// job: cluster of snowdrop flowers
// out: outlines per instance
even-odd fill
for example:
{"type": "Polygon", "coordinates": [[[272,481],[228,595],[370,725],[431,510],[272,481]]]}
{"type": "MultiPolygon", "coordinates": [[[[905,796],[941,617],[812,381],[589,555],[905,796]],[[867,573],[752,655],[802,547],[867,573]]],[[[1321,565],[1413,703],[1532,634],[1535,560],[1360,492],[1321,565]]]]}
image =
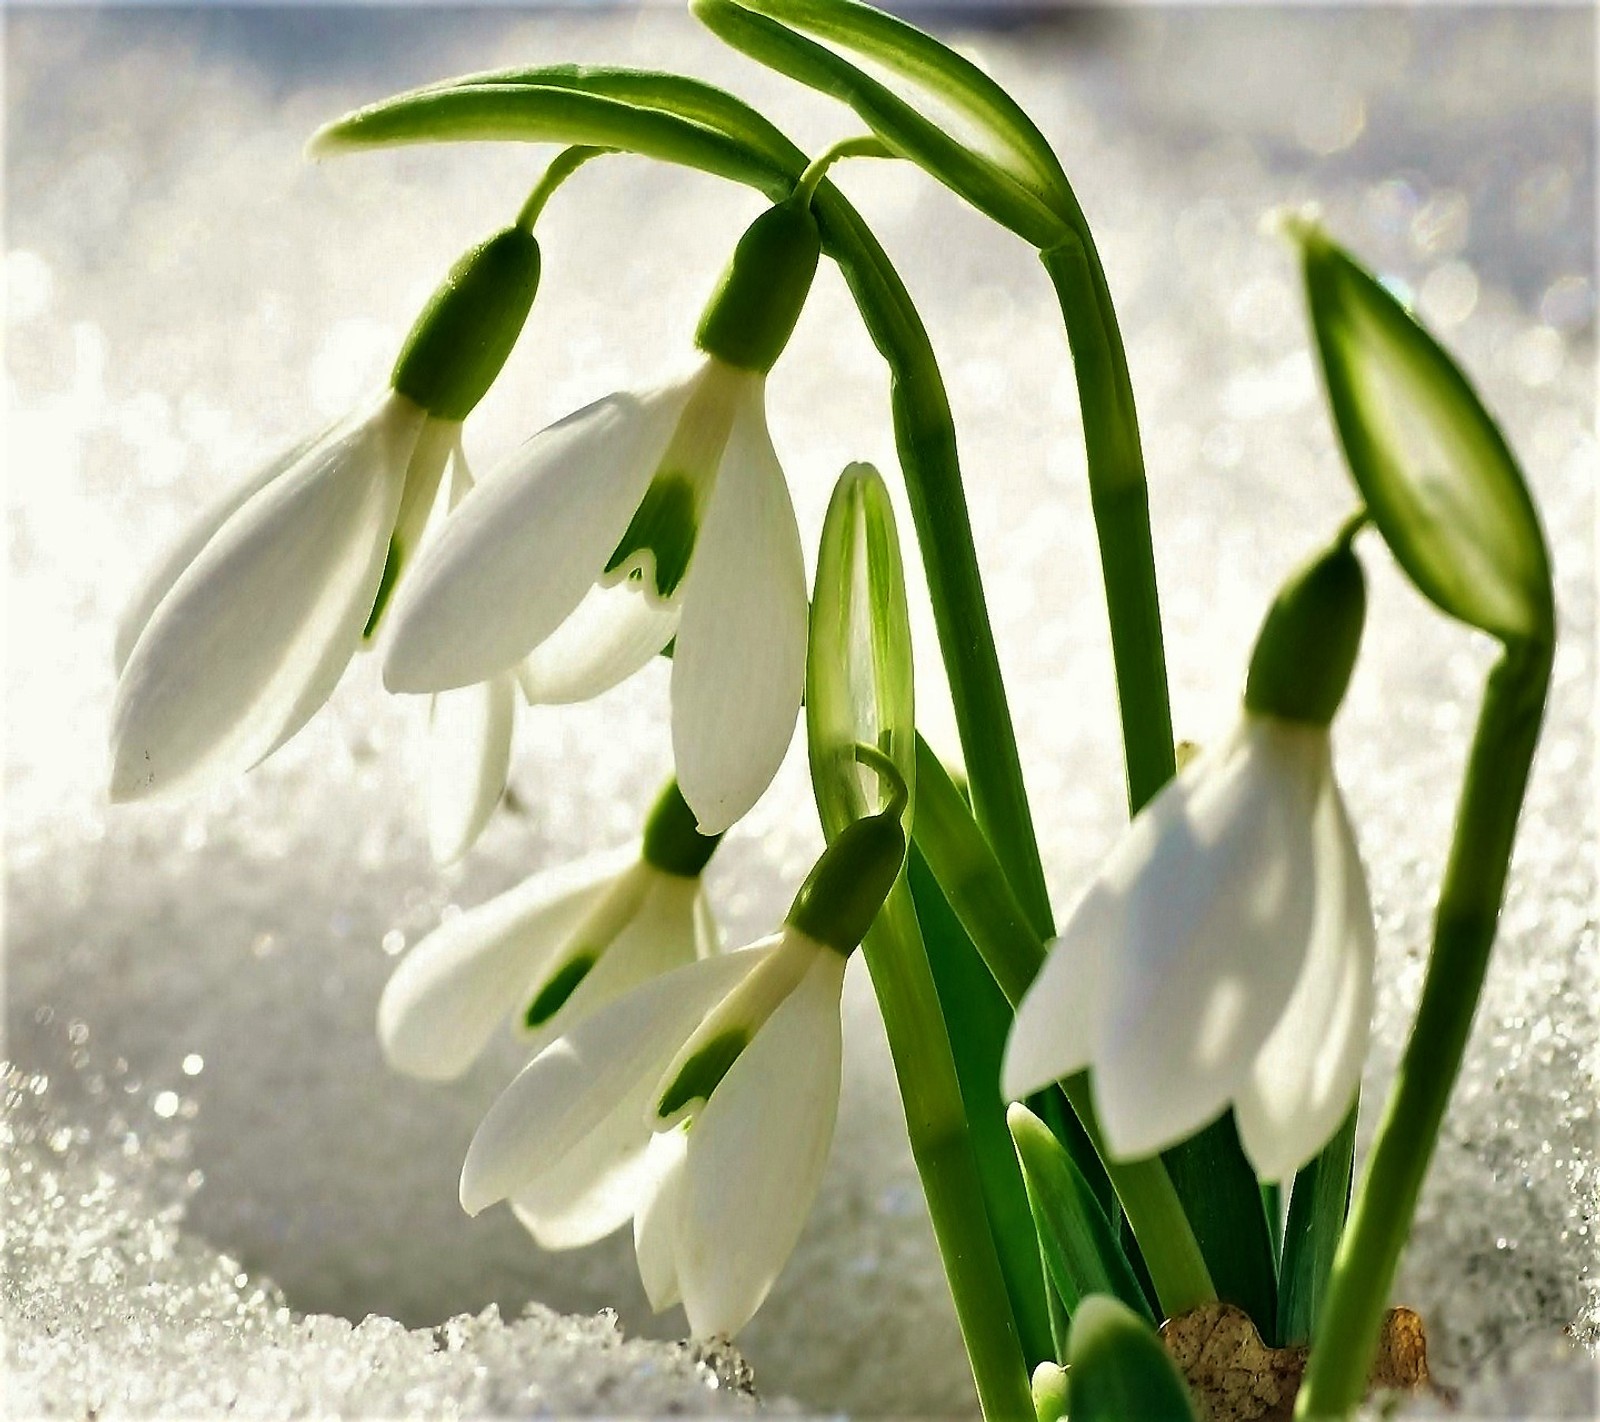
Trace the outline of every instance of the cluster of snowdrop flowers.
{"type": "Polygon", "coordinates": [[[1315,1155],[1346,1117],[1359,1085],[1372,1012],[1375,932],[1363,867],[1331,764],[1329,726],[1346,690],[1359,645],[1365,606],[1363,572],[1350,544],[1353,527],[1289,583],[1268,613],[1253,656],[1240,721],[1224,741],[1202,752],[1135,818],[1072,912],[1016,1016],[1003,1069],[1004,1093],[1014,1099],[1088,1067],[1107,1145],[1119,1158],[1144,1158],[1188,1138],[1231,1105],[1245,1150],[1263,1180],[1282,1181],[1315,1155]]]}
{"type": "Polygon", "coordinates": [[[764,379],[790,338],[820,254],[817,228],[804,201],[771,207],[745,233],[697,332],[700,359],[690,374],[641,395],[613,393],[542,431],[466,496],[413,571],[396,602],[384,666],[385,684],[395,692],[446,692],[518,671],[530,700],[557,703],[588,699],[629,677],[672,643],[672,721],[677,780],[704,833],[723,832],[751,807],[770,783],[792,738],[805,682],[807,604],[803,557],[790,494],[766,427],[764,379]]]}
{"type": "Polygon", "coordinates": [[[116,635],[117,678],[111,733],[111,797],[121,801],[200,787],[249,769],[292,737],[328,699],[354,654],[375,631],[396,582],[421,541],[446,463],[459,446],[461,425],[498,374],[526,320],[539,282],[540,252],[531,232],[514,225],[473,249],[458,262],[412,329],[384,393],[349,418],[264,467],[201,516],[136,593],[116,635]]]}
{"type": "Polygon", "coordinates": [[[595,1239],[632,1217],[640,1277],[657,1311],[681,1302],[696,1336],[733,1335],[754,1316],[795,1246],[823,1175],[837,1112],[842,1052],[840,1002],[845,967],[899,874],[907,846],[899,818],[903,803],[855,823],[832,843],[812,870],[777,934],[737,951],[703,957],[662,974],[582,1016],[572,1004],[572,1024],[544,1046],[493,1104],[470,1144],[459,1186],[463,1207],[473,1214],[507,1198],[541,1243],[554,1248],[595,1239]]]}

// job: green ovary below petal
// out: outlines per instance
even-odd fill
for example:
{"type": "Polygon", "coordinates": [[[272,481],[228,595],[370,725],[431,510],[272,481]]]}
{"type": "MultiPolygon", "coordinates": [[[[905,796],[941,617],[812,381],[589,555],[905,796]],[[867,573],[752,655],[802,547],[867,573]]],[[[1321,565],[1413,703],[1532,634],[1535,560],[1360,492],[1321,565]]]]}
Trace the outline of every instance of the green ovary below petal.
{"type": "Polygon", "coordinates": [[[653,567],[656,597],[666,601],[676,592],[688,569],[697,534],[697,503],[694,482],[682,474],[658,474],[653,480],[605,570],[607,574],[653,567]]]}

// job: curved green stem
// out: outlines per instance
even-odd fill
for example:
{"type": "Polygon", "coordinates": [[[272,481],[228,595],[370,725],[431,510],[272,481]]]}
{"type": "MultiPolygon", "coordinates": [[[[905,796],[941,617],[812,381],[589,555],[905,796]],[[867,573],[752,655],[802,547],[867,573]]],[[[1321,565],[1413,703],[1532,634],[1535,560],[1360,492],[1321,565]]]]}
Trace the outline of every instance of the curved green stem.
{"type": "Polygon", "coordinates": [[[531,232],[550,197],[578,168],[591,159],[617,150],[579,145],[574,145],[565,149],[553,160],[520,209],[514,225],[531,232]]]}
{"type": "Polygon", "coordinates": [[[875,137],[868,135],[843,139],[831,146],[809,162],[796,184],[795,197],[809,203],[824,175],[834,163],[844,158],[859,157],[882,159],[894,159],[900,157],[875,137]]]}
{"type": "Polygon", "coordinates": [[[1542,719],[1553,654],[1548,644],[1510,643],[1490,675],[1467,768],[1450,855],[1436,911],[1433,944],[1417,1016],[1337,1254],[1296,1412],[1298,1420],[1347,1417],[1363,1399],[1389,1292],[1468,1039],[1492,949],[1519,817],[1542,719]]]}

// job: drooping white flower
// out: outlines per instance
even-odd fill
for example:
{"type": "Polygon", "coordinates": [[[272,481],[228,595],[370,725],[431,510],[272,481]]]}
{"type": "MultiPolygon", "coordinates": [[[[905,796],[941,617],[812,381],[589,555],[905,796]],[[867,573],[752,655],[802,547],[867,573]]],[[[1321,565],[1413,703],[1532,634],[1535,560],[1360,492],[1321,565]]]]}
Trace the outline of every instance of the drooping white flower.
{"type": "Polygon", "coordinates": [[[187,788],[245,771],[292,737],[327,699],[363,639],[401,560],[414,549],[459,429],[390,389],[362,412],[258,473],[201,518],[135,596],[116,638],[119,680],[112,711],[112,799],[121,801],[187,788]]]}
{"type": "Polygon", "coordinates": [[[778,935],[741,951],[700,960],[655,979],[584,1018],[544,1048],[494,1103],[469,1148],[461,1179],[461,1203],[471,1214],[507,1198],[529,1226],[530,1203],[548,1210],[568,1203],[584,1180],[595,1228],[634,1220],[641,1277],[656,1309],[682,1300],[695,1335],[736,1334],[760,1306],[797,1241],[823,1174],[837,1111],[841,1057],[840,999],[846,956],[790,925],[778,935]]]}
{"type": "Polygon", "coordinates": [[[1345,540],[1281,594],[1257,645],[1243,717],[1231,736],[1200,754],[1137,815],[1074,909],[1017,1012],[1002,1071],[1004,1093],[1014,1099],[1087,1067],[1107,1145],[1121,1158],[1147,1157],[1190,1136],[1232,1105],[1244,1149],[1264,1180],[1282,1180],[1315,1155],[1343,1120],[1358,1089],[1372,1012],[1375,932],[1363,865],[1333,772],[1328,728],[1353,666],[1364,604],[1360,572],[1345,540]]]}
{"type": "Polygon", "coordinates": [[[396,603],[383,674],[391,691],[441,691],[487,680],[525,661],[524,686],[533,701],[566,702],[593,696],[634,673],[675,640],[672,676],[673,738],[678,780],[705,833],[722,832],[751,806],[770,782],[789,744],[803,693],[806,637],[806,584],[799,536],[788,488],[766,427],[763,374],[706,356],[688,376],[643,395],[618,394],[602,399],[542,432],[466,497],[413,571],[396,603]]]}
{"type": "Polygon", "coordinates": [[[460,258],[408,334],[385,390],[369,407],[266,467],[206,512],[159,565],[133,600],[115,639],[119,680],[111,717],[111,799],[124,800],[186,788],[247,770],[295,734],[328,698],[357,648],[375,628],[402,567],[415,551],[462,423],[495,379],[528,314],[538,284],[539,250],[531,232],[519,225],[501,231],[460,258]]]}

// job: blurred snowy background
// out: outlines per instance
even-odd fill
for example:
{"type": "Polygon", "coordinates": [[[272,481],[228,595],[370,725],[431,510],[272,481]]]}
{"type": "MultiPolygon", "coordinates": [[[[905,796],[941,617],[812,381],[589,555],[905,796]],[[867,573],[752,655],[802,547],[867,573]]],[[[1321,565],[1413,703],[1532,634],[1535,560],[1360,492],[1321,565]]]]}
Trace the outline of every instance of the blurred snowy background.
{"type": "MultiPolygon", "coordinates": [[[[511,1041],[449,1090],[388,1077],[371,1033],[377,993],[401,952],[440,920],[539,867],[626,839],[669,761],[661,667],[591,707],[525,716],[514,776],[516,800],[461,869],[429,865],[416,800],[420,707],[383,698],[366,663],[303,735],[254,775],[196,802],[108,810],[103,790],[112,619],[138,576],[198,502],[380,381],[418,305],[459,251],[508,219],[546,154],[510,146],[406,151],[307,166],[299,148],[323,119],[401,87],[470,69],[559,60],[674,66],[729,84],[813,146],[857,128],[844,113],[729,56],[675,11],[9,9],[5,11],[8,556],[6,723],[7,1231],[3,1297],[12,1414],[626,1412],[744,1405],[734,1363],[618,1344],[609,1324],[538,1314],[511,1330],[444,1319],[536,1302],[576,1315],[615,1305],[629,1334],[674,1338],[682,1317],[649,1318],[624,1236],[577,1255],[540,1255],[504,1210],[469,1221],[454,1199],[459,1160],[480,1112],[519,1062],[511,1041]]],[[[941,27],[1016,93],[1058,147],[1100,238],[1140,397],[1180,735],[1204,741],[1226,725],[1258,618],[1278,580],[1353,502],[1319,401],[1291,255],[1257,227],[1272,206],[1317,200],[1333,230],[1410,291],[1473,374],[1528,466],[1554,546],[1564,643],[1495,969],[1397,1296],[1427,1315],[1440,1369],[1486,1414],[1521,1406],[1506,1373],[1556,1380],[1534,1411],[1589,1416],[1590,1349],[1600,1325],[1594,685],[1594,16],[1579,8],[1033,11],[981,29],[957,11],[941,27]]],[[[981,551],[1058,911],[1118,830],[1122,775],[1072,380],[1048,288],[1029,254],[913,172],[878,164],[840,170],[920,300],[952,389],[981,551]]],[[[838,1137],[816,1214],[768,1305],[740,1341],[762,1394],[856,1415],[959,1415],[972,1401],[864,972],[848,985],[846,1083],[838,1137]]],[[[616,159],[585,169],[541,221],[545,286],[508,373],[467,430],[470,454],[487,464],[537,427],[610,388],[646,381],[685,353],[701,299],[758,199],[704,178],[616,159]]],[[[1431,902],[1489,648],[1430,612],[1370,544],[1374,615],[1337,749],[1370,866],[1385,956],[1368,1101],[1380,1101],[1419,987],[1431,902]]],[[[813,544],[833,477],[856,457],[894,468],[882,368],[828,270],[771,385],[773,430],[813,544]]],[[[819,844],[798,745],[777,785],[713,865],[715,903],[735,940],[769,929],[819,844]]],[[[918,628],[924,720],[953,746],[927,627],[918,628]]]]}

